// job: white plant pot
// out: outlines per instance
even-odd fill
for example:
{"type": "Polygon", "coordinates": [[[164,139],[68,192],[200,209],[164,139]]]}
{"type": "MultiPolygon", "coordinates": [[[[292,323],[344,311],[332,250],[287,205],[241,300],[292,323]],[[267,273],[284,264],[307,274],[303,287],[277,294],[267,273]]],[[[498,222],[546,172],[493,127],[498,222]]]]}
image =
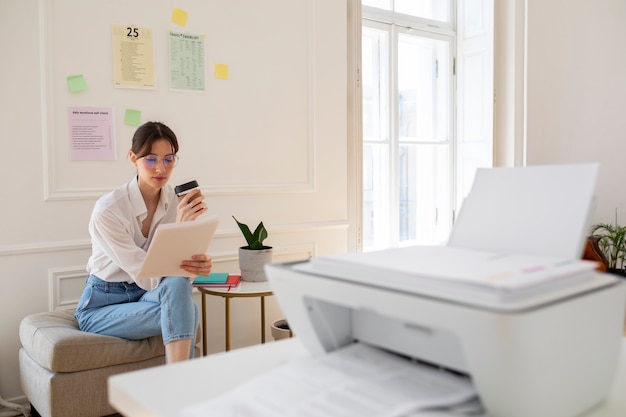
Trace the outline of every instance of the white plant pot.
{"type": "Polygon", "coordinates": [[[247,247],[239,247],[239,265],[241,272],[241,278],[243,281],[254,282],[268,281],[264,269],[265,264],[272,262],[272,247],[266,247],[263,249],[255,250],[247,249],[247,247]]]}

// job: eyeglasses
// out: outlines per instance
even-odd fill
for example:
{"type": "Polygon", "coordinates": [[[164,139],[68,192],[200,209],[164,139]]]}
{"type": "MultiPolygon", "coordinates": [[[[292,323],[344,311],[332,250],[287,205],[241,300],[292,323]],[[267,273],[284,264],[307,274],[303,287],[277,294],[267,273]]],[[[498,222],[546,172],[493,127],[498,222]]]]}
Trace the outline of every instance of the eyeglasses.
{"type": "MultiPolygon", "coordinates": [[[[170,154],[165,156],[162,160],[165,169],[173,168],[177,164],[178,160],[178,156],[174,154],[170,154]]],[[[147,168],[154,169],[157,165],[160,160],[156,155],[148,155],[142,158],[147,168]]]]}

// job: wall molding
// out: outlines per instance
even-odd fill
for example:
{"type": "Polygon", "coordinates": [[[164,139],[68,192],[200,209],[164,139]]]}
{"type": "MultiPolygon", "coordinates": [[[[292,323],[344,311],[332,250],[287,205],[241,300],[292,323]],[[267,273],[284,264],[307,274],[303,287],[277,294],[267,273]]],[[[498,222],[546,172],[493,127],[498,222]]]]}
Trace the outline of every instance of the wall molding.
{"type": "MultiPolygon", "coordinates": [[[[91,243],[89,239],[82,240],[74,240],[30,243],[0,246],[0,257],[6,256],[27,255],[55,252],[78,251],[91,250],[91,243]]],[[[267,226],[272,235],[289,234],[301,234],[313,231],[343,230],[348,228],[348,223],[346,220],[339,221],[303,223],[288,225],[267,226]]],[[[215,235],[214,240],[241,237],[241,232],[235,228],[219,231],[215,235]]]]}
{"type": "Polygon", "coordinates": [[[27,255],[44,253],[72,251],[89,250],[91,247],[91,243],[89,239],[83,240],[61,241],[54,242],[17,244],[0,247],[0,257],[4,256],[27,255]]]}
{"type": "MultiPolygon", "coordinates": [[[[48,269],[48,305],[49,311],[57,311],[72,310],[76,308],[87,278],[86,265],[53,268],[48,269]]],[[[308,259],[316,255],[317,245],[314,243],[300,243],[302,244],[288,245],[274,248],[273,261],[282,263],[308,259]]],[[[222,263],[230,263],[238,261],[238,250],[232,250],[219,253],[213,254],[214,270],[219,270],[222,263]]]]}
{"type": "Polygon", "coordinates": [[[76,308],[81,292],[77,294],[72,294],[72,288],[78,287],[82,289],[87,277],[87,273],[84,266],[80,267],[75,267],[53,268],[49,269],[48,276],[48,280],[49,290],[48,295],[49,311],[55,311],[70,310],[76,308]]]}

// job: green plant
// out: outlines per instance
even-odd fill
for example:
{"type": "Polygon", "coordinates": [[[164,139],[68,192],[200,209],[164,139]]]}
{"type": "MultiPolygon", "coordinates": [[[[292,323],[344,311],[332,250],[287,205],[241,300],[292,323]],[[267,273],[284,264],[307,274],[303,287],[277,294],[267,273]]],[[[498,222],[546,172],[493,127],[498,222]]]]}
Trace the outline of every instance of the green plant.
{"type": "Polygon", "coordinates": [[[608,263],[607,267],[610,269],[623,269],[626,258],[626,226],[619,226],[616,219],[615,224],[607,223],[600,223],[591,226],[590,231],[591,236],[599,238],[598,245],[600,249],[607,259],[608,263]]]}
{"type": "Polygon", "coordinates": [[[268,233],[263,224],[263,222],[260,222],[253,234],[247,225],[240,222],[233,216],[234,221],[235,220],[248,244],[249,249],[258,250],[266,248],[263,244],[263,241],[268,237],[268,233]]]}

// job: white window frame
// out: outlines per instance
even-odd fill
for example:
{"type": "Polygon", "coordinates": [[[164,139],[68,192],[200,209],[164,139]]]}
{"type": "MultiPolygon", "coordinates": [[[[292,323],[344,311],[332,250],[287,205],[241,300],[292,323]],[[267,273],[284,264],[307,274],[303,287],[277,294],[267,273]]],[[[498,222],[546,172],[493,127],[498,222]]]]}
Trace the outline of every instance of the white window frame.
{"type": "MultiPolygon", "coordinates": [[[[452,130],[451,148],[452,156],[451,166],[453,170],[452,200],[451,224],[466,194],[469,190],[468,184],[471,184],[476,168],[493,166],[493,63],[493,35],[494,27],[493,23],[494,7],[492,0],[487,0],[482,2],[486,9],[482,17],[483,21],[489,23],[490,31],[482,42],[482,46],[489,49],[489,56],[483,60],[484,68],[488,69],[485,79],[487,84],[483,83],[484,90],[481,102],[482,112],[481,126],[483,135],[477,140],[472,138],[465,142],[464,137],[463,125],[459,126],[459,118],[465,114],[461,111],[450,114],[454,119],[454,126],[452,130]]],[[[460,21],[458,25],[423,20],[431,30],[447,35],[455,33],[454,29],[458,28],[457,37],[458,42],[454,52],[453,64],[458,74],[464,70],[466,56],[458,56],[464,52],[463,47],[473,42],[472,47],[476,48],[476,33],[465,33],[467,26],[463,20],[463,8],[469,1],[459,0],[459,4],[452,0],[451,22],[460,21]],[[461,18],[457,19],[457,10],[460,11],[461,18]]],[[[362,159],[362,142],[359,146],[352,140],[353,159],[348,165],[358,176],[353,183],[359,189],[355,193],[356,205],[348,208],[354,220],[353,224],[356,229],[355,249],[362,250],[362,159]]],[[[356,30],[352,32],[357,47],[352,51],[352,67],[355,71],[355,94],[349,94],[360,121],[362,114],[357,102],[360,98],[360,34],[356,30]]],[[[370,10],[367,6],[362,6],[358,0],[349,0],[351,9],[356,12],[352,15],[352,28],[356,26],[360,20],[354,16],[363,16],[362,9],[370,10]]],[[[354,123],[351,137],[362,139],[362,131],[357,127],[358,123],[354,123]]],[[[378,10],[377,19],[390,20],[388,12],[378,10]]],[[[463,89],[467,86],[462,81],[456,84],[461,77],[455,77],[455,87],[463,89]]],[[[390,227],[397,233],[395,221],[390,227]]],[[[396,19],[396,24],[407,23],[396,19]]],[[[458,89],[454,97],[460,95],[458,89]]]]}

